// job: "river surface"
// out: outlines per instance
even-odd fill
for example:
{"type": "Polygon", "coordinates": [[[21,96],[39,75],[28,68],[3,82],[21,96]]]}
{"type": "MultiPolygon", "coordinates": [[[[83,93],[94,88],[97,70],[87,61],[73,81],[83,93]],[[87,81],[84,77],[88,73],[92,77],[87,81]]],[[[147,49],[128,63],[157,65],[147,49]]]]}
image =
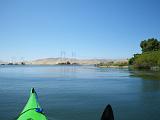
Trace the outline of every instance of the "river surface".
{"type": "Polygon", "coordinates": [[[44,109],[45,113],[49,120],[100,120],[101,115],[104,109],[107,104],[111,104],[115,115],[115,120],[160,120],[160,80],[159,73],[140,71],[131,71],[127,69],[105,68],[97,68],[93,66],[26,66],[5,66],[0,66],[0,120],[13,120],[22,110],[29,96],[30,89],[33,87],[35,88],[39,97],[40,104],[44,109]]]}

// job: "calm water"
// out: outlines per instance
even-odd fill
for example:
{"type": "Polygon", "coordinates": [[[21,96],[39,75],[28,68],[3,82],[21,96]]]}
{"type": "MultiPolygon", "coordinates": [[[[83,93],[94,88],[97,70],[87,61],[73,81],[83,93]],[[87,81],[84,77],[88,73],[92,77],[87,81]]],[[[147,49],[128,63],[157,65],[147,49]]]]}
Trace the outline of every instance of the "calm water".
{"type": "Polygon", "coordinates": [[[141,72],[137,71],[135,72],[127,70],[129,69],[98,68],[91,66],[0,66],[0,120],[13,120],[23,108],[29,96],[30,88],[35,87],[38,94],[41,105],[44,109],[49,120],[99,120],[104,109],[107,104],[111,104],[113,108],[115,116],[115,120],[160,120],[160,84],[159,73],[145,72],[141,72]]]}

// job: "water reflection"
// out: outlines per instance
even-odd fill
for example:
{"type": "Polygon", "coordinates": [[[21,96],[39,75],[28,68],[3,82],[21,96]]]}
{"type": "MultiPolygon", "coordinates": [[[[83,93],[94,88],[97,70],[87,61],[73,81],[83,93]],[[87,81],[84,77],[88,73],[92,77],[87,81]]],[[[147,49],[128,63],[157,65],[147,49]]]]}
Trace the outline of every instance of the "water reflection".
{"type": "Polygon", "coordinates": [[[160,72],[156,71],[152,71],[140,70],[129,70],[129,72],[130,72],[132,77],[139,77],[145,80],[160,80],[160,72]]]}
{"type": "Polygon", "coordinates": [[[154,71],[135,70],[129,70],[131,78],[132,77],[139,78],[143,79],[141,81],[142,85],[141,88],[144,92],[159,91],[160,89],[160,72],[154,71]]]}

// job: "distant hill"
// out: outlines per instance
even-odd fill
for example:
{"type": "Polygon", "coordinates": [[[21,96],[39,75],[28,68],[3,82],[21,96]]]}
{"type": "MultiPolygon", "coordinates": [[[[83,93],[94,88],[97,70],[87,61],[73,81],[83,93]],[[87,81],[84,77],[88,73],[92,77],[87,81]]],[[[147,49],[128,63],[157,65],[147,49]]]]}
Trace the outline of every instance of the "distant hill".
{"type": "Polygon", "coordinates": [[[59,58],[43,58],[45,59],[40,59],[34,60],[30,62],[28,62],[29,64],[40,65],[54,65],[56,64],[70,62],[72,64],[76,64],[74,63],[84,65],[89,65],[98,64],[102,62],[105,63],[113,61],[116,62],[127,61],[127,59],[80,59],[66,58],[65,59],[59,58]]]}
{"type": "Polygon", "coordinates": [[[7,62],[0,60],[0,64],[7,64],[7,62]]]}

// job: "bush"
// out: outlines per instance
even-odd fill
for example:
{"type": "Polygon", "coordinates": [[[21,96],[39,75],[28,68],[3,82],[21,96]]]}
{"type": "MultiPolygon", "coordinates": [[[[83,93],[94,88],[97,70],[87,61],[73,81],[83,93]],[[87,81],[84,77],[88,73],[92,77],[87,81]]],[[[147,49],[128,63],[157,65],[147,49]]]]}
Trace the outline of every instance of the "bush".
{"type": "Polygon", "coordinates": [[[152,67],[156,66],[160,66],[160,51],[153,51],[151,52],[147,52],[143,53],[135,58],[133,63],[134,67],[139,68],[143,68],[150,69],[152,67]]]}

